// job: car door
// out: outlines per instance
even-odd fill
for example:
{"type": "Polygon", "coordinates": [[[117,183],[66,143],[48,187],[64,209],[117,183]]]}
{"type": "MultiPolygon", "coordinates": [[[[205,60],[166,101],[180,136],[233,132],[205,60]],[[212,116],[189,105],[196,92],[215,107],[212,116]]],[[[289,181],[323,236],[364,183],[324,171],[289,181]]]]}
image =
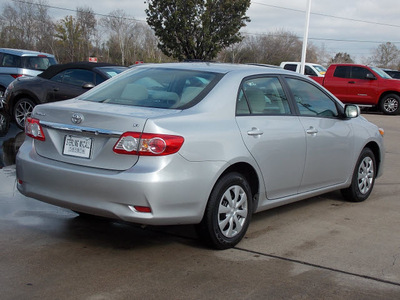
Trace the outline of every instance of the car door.
{"type": "Polygon", "coordinates": [[[265,185],[268,199],[275,199],[296,194],[301,183],[306,155],[306,139],[303,127],[298,117],[292,114],[293,107],[290,106],[278,77],[270,76],[250,78],[243,81],[237,101],[236,120],[244,142],[247,148],[257,163],[261,171],[265,185]]]}
{"type": "Polygon", "coordinates": [[[303,177],[299,191],[300,193],[335,185],[345,182],[351,173],[350,168],[352,167],[351,156],[347,153],[353,153],[354,144],[353,131],[350,123],[339,116],[338,107],[336,101],[329,96],[321,89],[314,84],[299,78],[286,77],[286,81],[294,100],[299,114],[299,118],[306,136],[307,148],[303,177]]]}
{"type": "Polygon", "coordinates": [[[371,71],[366,68],[357,66],[353,66],[351,69],[351,73],[350,78],[348,82],[348,101],[355,104],[368,104],[375,105],[378,97],[377,92],[377,81],[375,77],[371,71]],[[372,76],[367,79],[367,75],[372,76]]]}
{"type": "Polygon", "coordinates": [[[86,83],[90,83],[95,84],[95,74],[93,71],[81,69],[69,69],[61,72],[51,78],[52,84],[52,89],[53,101],[57,101],[69,99],[73,98],[89,90],[82,86],[86,83]]]}

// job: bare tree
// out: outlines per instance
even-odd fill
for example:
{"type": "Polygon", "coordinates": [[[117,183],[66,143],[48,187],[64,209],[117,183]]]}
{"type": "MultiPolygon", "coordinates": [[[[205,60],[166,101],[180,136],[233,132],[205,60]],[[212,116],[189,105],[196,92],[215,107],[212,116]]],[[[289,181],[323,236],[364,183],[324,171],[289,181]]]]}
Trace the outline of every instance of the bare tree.
{"type": "Polygon", "coordinates": [[[371,56],[370,61],[375,65],[379,67],[396,69],[399,67],[400,59],[399,61],[400,56],[400,52],[396,45],[390,42],[386,42],[386,43],[381,44],[373,51],[373,55],[371,56]]]}
{"type": "Polygon", "coordinates": [[[97,30],[96,26],[97,22],[95,15],[92,9],[87,7],[77,8],[77,21],[80,25],[82,33],[82,43],[79,50],[81,54],[79,55],[86,60],[92,55],[93,50],[92,39],[96,36],[97,30]]]}
{"type": "Polygon", "coordinates": [[[3,46],[27,49],[47,51],[51,50],[53,27],[53,25],[48,14],[48,9],[44,1],[39,0],[35,2],[12,2],[5,5],[0,19],[1,29],[1,43],[3,46]]]}
{"type": "Polygon", "coordinates": [[[131,50],[131,43],[134,38],[133,33],[136,23],[133,19],[126,14],[123,10],[115,10],[109,14],[109,16],[102,18],[101,23],[104,28],[109,32],[110,38],[108,43],[110,48],[116,48],[111,44],[116,43],[118,47],[120,56],[120,61],[122,65],[125,65],[127,56],[131,50]]]}

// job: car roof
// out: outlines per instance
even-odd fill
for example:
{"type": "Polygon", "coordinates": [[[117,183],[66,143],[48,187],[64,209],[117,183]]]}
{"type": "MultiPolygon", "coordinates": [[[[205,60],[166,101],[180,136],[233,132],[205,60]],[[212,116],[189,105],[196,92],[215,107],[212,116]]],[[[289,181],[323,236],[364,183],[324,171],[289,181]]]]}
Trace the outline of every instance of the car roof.
{"type": "Polygon", "coordinates": [[[35,51],[29,50],[18,49],[6,48],[0,48],[0,53],[5,53],[20,56],[33,56],[44,55],[50,57],[54,57],[54,55],[42,52],[35,51]]]}
{"type": "MultiPolygon", "coordinates": [[[[236,72],[250,75],[253,74],[260,74],[271,73],[288,74],[289,71],[283,69],[275,66],[258,65],[256,64],[252,65],[248,64],[235,64],[212,62],[181,62],[177,63],[163,63],[157,64],[139,65],[134,68],[157,68],[174,69],[178,69],[192,71],[201,71],[218,73],[225,74],[232,72],[236,72]]],[[[292,72],[289,73],[292,74],[292,72]]]]}
{"type": "Polygon", "coordinates": [[[42,73],[37,76],[47,79],[51,78],[60,72],[65,70],[68,69],[79,69],[92,70],[96,68],[103,67],[123,67],[121,66],[109,63],[104,63],[84,62],[72,62],[74,63],[61,64],[53,65],[51,66],[42,73]]]}

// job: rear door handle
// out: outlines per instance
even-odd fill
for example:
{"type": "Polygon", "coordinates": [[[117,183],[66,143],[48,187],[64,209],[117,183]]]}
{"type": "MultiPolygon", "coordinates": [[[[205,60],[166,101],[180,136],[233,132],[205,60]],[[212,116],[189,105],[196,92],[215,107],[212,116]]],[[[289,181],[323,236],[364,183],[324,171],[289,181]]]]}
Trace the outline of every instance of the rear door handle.
{"type": "Polygon", "coordinates": [[[318,132],[318,130],[312,126],[310,128],[306,130],[306,133],[312,135],[316,135],[318,132]]]}
{"type": "Polygon", "coordinates": [[[350,81],[347,83],[351,84],[355,84],[357,82],[353,81],[350,81]]]}
{"type": "Polygon", "coordinates": [[[251,130],[247,131],[247,134],[251,136],[261,136],[263,133],[264,132],[259,129],[255,127],[254,126],[251,130]]]}

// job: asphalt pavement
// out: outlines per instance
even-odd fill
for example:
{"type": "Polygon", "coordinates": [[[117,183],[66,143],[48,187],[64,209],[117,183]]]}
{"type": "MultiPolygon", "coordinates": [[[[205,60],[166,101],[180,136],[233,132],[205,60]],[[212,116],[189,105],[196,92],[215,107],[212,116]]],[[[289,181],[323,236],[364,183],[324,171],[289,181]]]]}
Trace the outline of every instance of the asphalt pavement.
{"type": "Polygon", "coordinates": [[[386,116],[378,114],[363,114],[366,118],[385,129],[386,158],[383,176],[377,180],[372,194],[368,200],[362,203],[350,203],[343,200],[338,192],[331,193],[260,213],[255,215],[244,239],[235,248],[223,251],[217,251],[206,248],[197,238],[192,226],[145,227],[96,218],[83,218],[71,211],[40,202],[23,196],[16,191],[14,156],[23,137],[13,124],[8,135],[0,139],[2,147],[0,165],[0,283],[1,299],[259,299],[400,299],[400,180],[398,175],[400,167],[400,116],[386,116]]]}

